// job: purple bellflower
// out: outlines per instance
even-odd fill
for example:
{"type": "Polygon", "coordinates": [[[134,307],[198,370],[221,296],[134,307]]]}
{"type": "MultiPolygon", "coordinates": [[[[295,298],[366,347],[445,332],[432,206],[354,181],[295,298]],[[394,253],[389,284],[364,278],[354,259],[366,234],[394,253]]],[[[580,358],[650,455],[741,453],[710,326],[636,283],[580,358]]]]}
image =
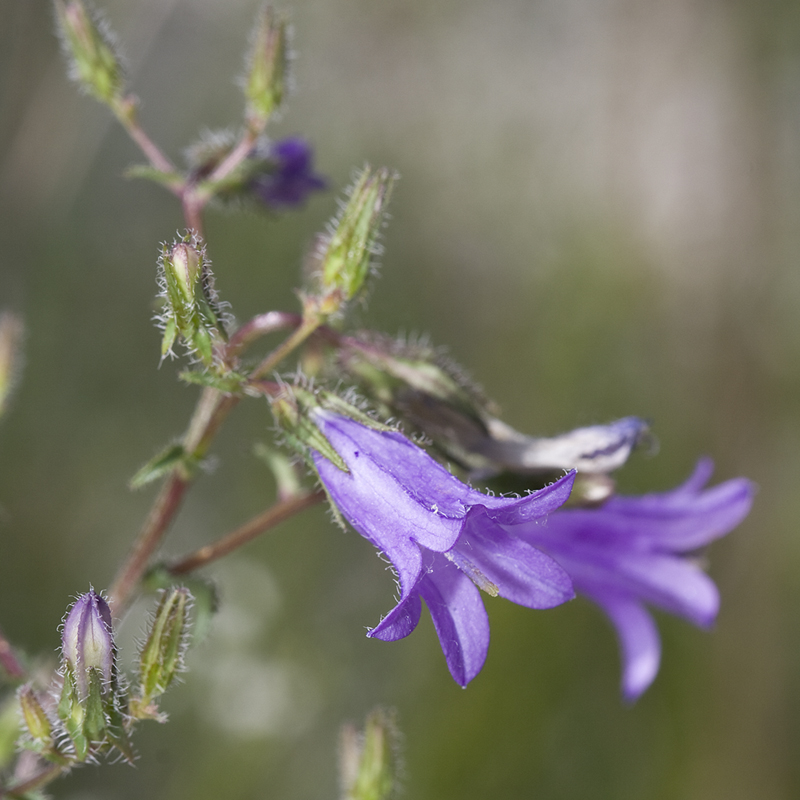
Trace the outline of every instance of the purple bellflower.
{"type": "Polygon", "coordinates": [[[623,657],[622,693],[627,700],[635,700],[649,687],[658,672],[660,660],[660,641],[657,628],[645,604],[656,606],[705,628],[712,626],[720,606],[716,585],[691,558],[691,553],[733,530],[750,512],[755,486],[746,479],[733,479],[705,490],[714,467],[710,459],[701,459],[689,481],[671,491],[634,497],[614,496],[598,508],[564,509],[550,516],[544,524],[531,524],[514,529],[524,541],[545,551],[555,559],[572,578],[576,591],[594,601],[609,617],[617,632],[623,657]]]}
{"type": "Polygon", "coordinates": [[[330,497],[346,519],[392,563],[399,580],[400,597],[397,604],[367,636],[393,642],[410,634],[420,620],[422,599],[429,608],[451,675],[463,687],[473,679],[484,665],[489,643],[489,624],[478,588],[531,608],[542,609],[558,605],[574,597],[571,579],[554,560],[513,533],[559,508],[569,496],[575,473],[570,473],[552,485],[521,498],[491,497],[468,487],[400,433],[373,428],[349,418],[318,407],[311,411],[312,419],[348,467],[345,471],[316,451],[312,451],[313,462],[330,497]]]}
{"type": "Polygon", "coordinates": [[[250,184],[252,190],[265,205],[275,210],[300,206],[312,192],[325,189],[327,184],[324,178],[313,171],[313,151],[306,141],[298,137],[292,137],[270,144],[266,160],[271,163],[271,169],[258,175],[250,184]]]}
{"type": "Polygon", "coordinates": [[[62,634],[62,651],[64,659],[74,674],[79,695],[83,699],[88,695],[90,669],[96,669],[102,683],[106,687],[111,681],[114,662],[114,643],[110,608],[101,596],[91,590],[76,600],[64,622],[62,634]]]}

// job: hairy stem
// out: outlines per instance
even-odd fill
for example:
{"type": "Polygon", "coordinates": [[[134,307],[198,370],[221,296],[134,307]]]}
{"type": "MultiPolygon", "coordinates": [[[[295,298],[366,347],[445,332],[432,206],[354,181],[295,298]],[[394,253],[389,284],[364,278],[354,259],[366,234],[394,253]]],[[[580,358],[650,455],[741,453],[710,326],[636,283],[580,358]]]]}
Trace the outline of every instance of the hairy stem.
{"type": "Polygon", "coordinates": [[[175,168],[171,162],[143,130],[136,119],[135,106],[135,101],[134,97],[127,97],[121,106],[112,109],[120,122],[129,135],[142,151],[152,166],[161,172],[170,173],[175,172],[175,168]]]}
{"type": "Polygon", "coordinates": [[[299,327],[280,345],[267,356],[256,368],[251,374],[251,378],[255,380],[270,372],[294,350],[299,346],[320,327],[321,323],[317,318],[304,318],[299,327]]]}
{"type": "Polygon", "coordinates": [[[322,490],[302,494],[280,501],[243,525],[214,542],[175,562],[167,568],[171,575],[182,575],[200,568],[226,555],[251,541],[261,534],[297,513],[322,501],[326,497],[322,490]]]}
{"type": "Polygon", "coordinates": [[[24,797],[26,794],[46,785],[66,772],[69,771],[69,767],[58,765],[49,765],[33,776],[23,781],[8,787],[4,791],[0,787],[0,797],[19,798],[24,797]]]}

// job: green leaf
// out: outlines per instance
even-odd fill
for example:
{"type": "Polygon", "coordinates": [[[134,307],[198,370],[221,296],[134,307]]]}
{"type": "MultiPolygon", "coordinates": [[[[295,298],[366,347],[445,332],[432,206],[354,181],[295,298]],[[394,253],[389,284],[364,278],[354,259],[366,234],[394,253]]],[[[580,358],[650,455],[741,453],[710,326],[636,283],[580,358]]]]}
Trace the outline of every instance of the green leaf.
{"type": "Polygon", "coordinates": [[[128,167],[124,173],[125,178],[142,179],[149,180],[165,187],[170,190],[178,190],[183,188],[185,182],[184,178],[180,173],[174,172],[164,172],[146,164],[138,164],[128,167]]]}
{"type": "Polygon", "coordinates": [[[136,490],[168,474],[178,467],[188,468],[190,461],[182,444],[173,444],[168,447],[140,469],[130,481],[130,487],[136,490]]]}
{"type": "Polygon", "coordinates": [[[187,370],[179,374],[180,379],[188,383],[214,388],[225,393],[232,394],[236,394],[240,393],[248,379],[245,375],[232,371],[220,375],[204,371],[203,372],[187,370]]]}

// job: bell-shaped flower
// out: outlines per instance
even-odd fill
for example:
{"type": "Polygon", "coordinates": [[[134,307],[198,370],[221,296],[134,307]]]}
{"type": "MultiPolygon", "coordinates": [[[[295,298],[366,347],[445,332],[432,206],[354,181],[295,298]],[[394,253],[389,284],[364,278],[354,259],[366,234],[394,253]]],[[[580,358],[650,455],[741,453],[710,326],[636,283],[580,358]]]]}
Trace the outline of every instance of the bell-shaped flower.
{"type": "Polygon", "coordinates": [[[734,529],[750,511],[755,486],[746,479],[733,479],[708,489],[704,488],[714,468],[710,460],[702,459],[688,481],[672,491],[635,497],[615,496],[599,507],[558,510],[543,524],[529,524],[514,530],[526,543],[546,551],[568,572],[578,593],[587,596],[605,611],[617,631],[623,658],[622,692],[629,701],[641,695],[654,680],[660,664],[660,638],[646,603],[685,618],[704,629],[712,626],[720,606],[717,587],[690,554],[734,529]]]}
{"type": "Polygon", "coordinates": [[[346,471],[318,451],[312,449],[313,462],[329,496],[347,520],[391,562],[399,579],[400,596],[396,607],[367,635],[385,640],[395,640],[411,634],[420,619],[421,599],[427,603],[452,676],[462,687],[478,674],[485,660],[489,641],[488,620],[478,588],[528,607],[540,609],[553,607],[573,597],[572,583],[564,570],[551,558],[513,534],[518,528],[528,526],[560,507],[570,494],[574,473],[547,487],[522,498],[492,497],[468,487],[400,433],[363,424],[353,419],[319,407],[310,410],[311,418],[346,466],[346,471]]]}

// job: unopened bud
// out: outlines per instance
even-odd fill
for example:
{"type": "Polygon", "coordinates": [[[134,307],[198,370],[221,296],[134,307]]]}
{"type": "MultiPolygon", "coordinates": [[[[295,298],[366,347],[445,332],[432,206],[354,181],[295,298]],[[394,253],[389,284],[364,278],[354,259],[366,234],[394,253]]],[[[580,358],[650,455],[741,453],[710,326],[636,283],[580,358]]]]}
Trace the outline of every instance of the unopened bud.
{"type": "Polygon", "coordinates": [[[351,726],[345,726],[342,730],[340,741],[340,768],[344,800],[382,800],[389,797],[395,787],[397,731],[393,718],[383,709],[375,709],[367,718],[364,731],[360,734],[351,726]]]}
{"type": "Polygon", "coordinates": [[[101,679],[102,688],[110,685],[114,666],[115,648],[110,609],[105,600],[92,589],[76,601],[69,612],[64,623],[62,634],[62,651],[65,662],[74,675],[79,698],[84,699],[88,696],[92,671],[101,679]]]}
{"type": "Polygon", "coordinates": [[[329,315],[335,313],[342,304],[355,298],[362,290],[372,267],[372,259],[378,252],[378,240],[396,176],[385,167],[374,171],[365,166],[348,193],[348,198],[338,219],[333,222],[330,234],[321,238],[312,259],[317,268],[321,295],[317,302],[323,314],[329,315]]]}
{"type": "Polygon", "coordinates": [[[119,59],[115,53],[111,35],[105,25],[97,21],[80,0],[54,0],[64,48],[72,64],[72,77],[89,93],[99,100],[113,106],[117,105],[121,102],[124,89],[123,75],[119,59]]]}
{"type": "Polygon", "coordinates": [[[214,342],[225,336],[209,262],[206,258],[203,245],[195,235],[187,234],[183,239],[163,248],[160,263],[161,270],[159,283],[165,303],[164,313],[160,320],[164,331],[162,342],[162,358],[170,353],[177,338],[180,337],[190,352],[196,354],[206,366],[211,366],[214,356],[214,342]]]}
{"type": "Polygon", "coordinates": [[[249,125],[257,131],[262,131],[270,117],[281,105],[285,95],[288,69],[288,37],[286,20],[268,4],[262,10],[257,21],[249,62],[249,68],[244,87],[247,104],[246,113],[249,125]]]}
{"type": "Polygon", "coordinates": [[[188,612],[193,599],[189,590],[183,587],[164,590],[154,616],[148,637],[141,651],[139,668],[141,701],[143,705],[149,704],[152,699],[164,693],[177,674],[184,669],[184,655],[188,640],[189,621],[188,612]]]}
{"type": "Polygon", "coordinates": [[[36,694],[30,685],[25,685],[19,690],[18,698],[24,724],[33,741],[42,746],[48,746],[52,740],[52,726],[36,694]]]}

